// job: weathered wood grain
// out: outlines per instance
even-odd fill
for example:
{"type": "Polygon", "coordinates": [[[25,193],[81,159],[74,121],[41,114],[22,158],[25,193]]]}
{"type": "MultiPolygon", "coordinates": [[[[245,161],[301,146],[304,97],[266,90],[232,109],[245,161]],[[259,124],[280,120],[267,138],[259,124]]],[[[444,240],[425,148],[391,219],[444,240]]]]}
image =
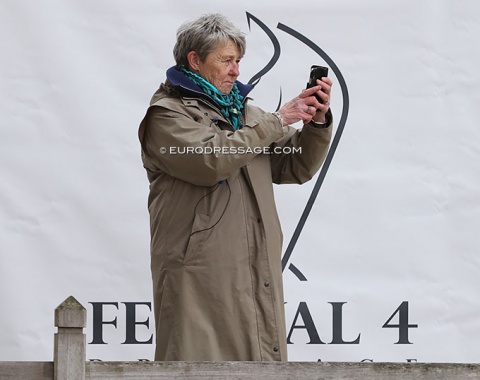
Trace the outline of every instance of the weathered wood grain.
{"type": "Polygon", "coordinates": [[[0,380],[53,380],[54,367],[53,362],[33,362],[20,361],[16,362],[0,362],[0,380]]]}
{"type": "MultiPolygon", "coordinates": [[[[85,380],[136,380],[167,379],[177,380],[184,379],[188,380],[192,379],[253,380],[342,380],[350,379],[365,380],[387,380],[392,379],[411,380],[459,380],[480,379],[480,364],[419,363],[338,363],[290,362],[286,363],[272,362],[85,362],[85,380]]],[[[53,362],[0,362],[0,380],[53,380],[53,362]]]]}
{"type": "Polygon", "coordinates": [[[86,338],[83,329],[86,325],[86,310],[74,297],[70,296],[61,304],[55,309],[55,325],[59,331],[55,334],[54,345],[54,380],[85,380],[86,338]]]}
{"type": "Polygon", "coordinates": [[[354,379],[363,380],[398,379],[433,380],[480,379],[480,364],[458,364],[388,363],[337,363],[293,362],[284,363],[278,362],[140,362],[92,362],[86,364],[86,379],[101,379],[105,380],[114,379],[144,380],[151,379],[211,379],[234,380],[240,379],[263,380],[280,380],[301,379],[330,380],[354,379]]]}

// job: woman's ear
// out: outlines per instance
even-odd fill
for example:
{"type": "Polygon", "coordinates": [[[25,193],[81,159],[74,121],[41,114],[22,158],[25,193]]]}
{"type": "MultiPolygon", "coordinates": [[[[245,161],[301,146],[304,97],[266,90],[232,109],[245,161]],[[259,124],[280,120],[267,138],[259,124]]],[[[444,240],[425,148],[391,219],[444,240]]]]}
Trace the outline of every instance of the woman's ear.
{"type": "Polygon", "coordinates": [[[195,51],[191,51],[187,54],[187,58],[190,68],[194,71],[198,71],[200,62],[200,58],[195,51]]]}

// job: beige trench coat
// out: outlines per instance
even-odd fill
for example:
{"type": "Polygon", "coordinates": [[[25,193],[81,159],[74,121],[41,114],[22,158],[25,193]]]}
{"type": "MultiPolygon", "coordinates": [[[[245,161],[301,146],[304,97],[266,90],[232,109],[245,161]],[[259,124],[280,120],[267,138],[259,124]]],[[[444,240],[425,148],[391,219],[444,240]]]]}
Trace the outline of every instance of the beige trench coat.
{"type": "Polygon", "coordinates": [[[332,127],[321,129],[306,124],[301,132],[292,127],[282,128],[275,116],[246,104],[243,128],[235,132],[216,107],[197,97],[182,96],[162,85],[155,95],[139,130],[143,161],[150,183],[148,206],[151,222],[151,260],[156,328],[156,343],[155,360],[212,361],[235,360],[248,361],[287,360],[286,333],[281,262],[282,234],[274,200],[273,183],[301,183],[310,179],[317,171],[325,158],[331,137],[332,127]],[[302,148],[302,154],[256,154],[239,148],[264,148],[283,145],[302,148]],[[196,153],[182,154],[187,146],[197,148],[196,153]],[[222,153],[210,153],[215,147],[224,149],[222,153]]]}

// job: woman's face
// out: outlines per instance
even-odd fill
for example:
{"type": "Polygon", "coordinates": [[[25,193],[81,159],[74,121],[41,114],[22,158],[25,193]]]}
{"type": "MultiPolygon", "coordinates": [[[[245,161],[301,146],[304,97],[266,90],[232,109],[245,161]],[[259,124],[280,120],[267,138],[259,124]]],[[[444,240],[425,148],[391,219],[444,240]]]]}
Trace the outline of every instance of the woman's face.
{"type": "Polygon", "coordinates": [[[228,42],[219,44],[216,49],[207,55],[205,62],[198,59],[196,71],[201,76],[213,85],[224,94],[230,93],[236,80],[239,75],[239,63],[241,58],[239,49],[232,40],[228,40],[228,42]]]}

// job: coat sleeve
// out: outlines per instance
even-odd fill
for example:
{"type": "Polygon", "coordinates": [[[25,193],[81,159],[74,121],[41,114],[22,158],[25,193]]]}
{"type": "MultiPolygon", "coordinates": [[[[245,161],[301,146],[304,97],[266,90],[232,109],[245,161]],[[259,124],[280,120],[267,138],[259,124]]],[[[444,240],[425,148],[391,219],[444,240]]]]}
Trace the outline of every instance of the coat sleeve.
{"type": "Polygon", "coordinates": [[[151,172],[161,172],[190,183],[201,186],[211,186],[229,177],[236,171],[245,165],[264,149],[268,148],[273,142],[283,137],[284,133],[283,129],[274,115],[267,113],[262,114],[255,120],[251,120],[241,129],[236,131],[220,130],[209,120],[196,120],[186,113],[182,113],[160,106],[152,106],[148,111],[140,127],[139,135],[142,146],[142,155],[145,168],[151,172]],[[191,153],[185,153],[188,147],[191,153]]]}
{"type": "Polygon", "coordinates": [[[271,150],[273,153],[270,158],[271,162],[272,174],[273,182],[277,184],[301,184],[311,179],[320,168],[326,157],[330,144],[332,133],[332,118],[330,110],[326,117],[330,125],[326,128],[317,128],[310,124],[305,124],[301,130],[296,130],[292,126],[285,137],[275,142],[271,150]]]}

